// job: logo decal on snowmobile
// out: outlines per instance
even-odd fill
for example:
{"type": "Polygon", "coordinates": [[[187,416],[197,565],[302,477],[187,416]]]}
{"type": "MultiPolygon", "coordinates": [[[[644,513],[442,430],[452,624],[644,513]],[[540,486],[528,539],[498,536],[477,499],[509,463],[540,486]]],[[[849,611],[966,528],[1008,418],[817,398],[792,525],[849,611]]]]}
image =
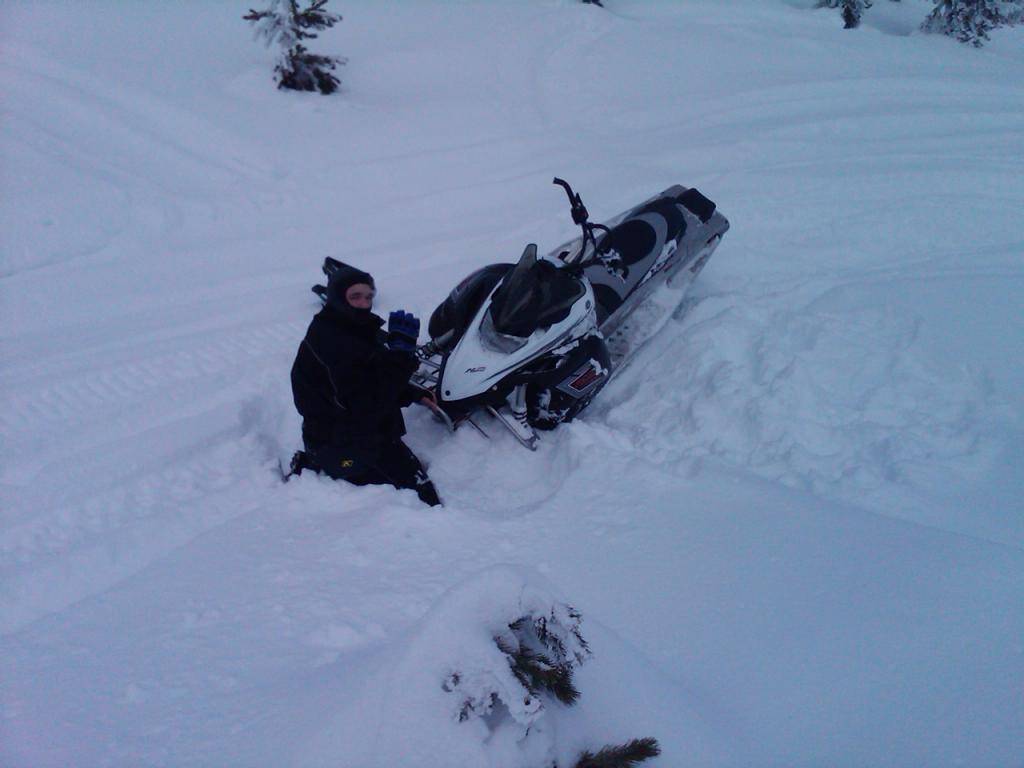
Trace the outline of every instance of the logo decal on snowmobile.
{"type": "Polygon", "coordinates": [[[466,369],[465,373],[477,373],[482,372],[486,370],[486,366],[477,366],[479,367],[474,367],[466,369]]]}

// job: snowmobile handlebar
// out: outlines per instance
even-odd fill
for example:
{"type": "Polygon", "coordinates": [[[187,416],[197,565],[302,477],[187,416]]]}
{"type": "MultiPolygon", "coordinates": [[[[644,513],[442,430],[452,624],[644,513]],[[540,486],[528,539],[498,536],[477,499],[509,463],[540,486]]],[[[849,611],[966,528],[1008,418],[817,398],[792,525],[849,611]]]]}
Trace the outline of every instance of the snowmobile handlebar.
{"type": "Polygon", "coordinates": [[[573,221],[578,225],[583,225],[587,223],[589,214],[579,195],[573,191],[569,183],[562,179],[555,177],[552,183],[561,186],[565,190],[570,202],[573,221]]]}
{"type": "MultiPolygon", "coordinates": [[[[597,253],[597,243],[594,231],[599,230],[606,233],[610,231],[605,225],[589,223],[589,214],[581,199],[580,195],[574,192],[569,183],[555,176],[552,183],[563,187],[569,199],[573,221],[582,228],[583,234],[579,257],[582,261],[585,254],[588,241],[591,245],[594,253],[597,253]]],[[[587,266],[595,261],[593,257],[578,266],[587,266]]]]}

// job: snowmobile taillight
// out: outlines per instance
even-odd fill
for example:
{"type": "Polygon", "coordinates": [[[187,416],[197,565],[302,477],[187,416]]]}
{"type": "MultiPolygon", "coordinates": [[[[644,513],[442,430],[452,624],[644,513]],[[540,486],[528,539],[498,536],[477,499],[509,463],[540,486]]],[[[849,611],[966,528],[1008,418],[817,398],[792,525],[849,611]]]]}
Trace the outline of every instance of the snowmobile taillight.
{"type": "Polygon", "coordinates": [[[568,386],[574,390],[582,392],[599,379],[602,374],[591,365],[585,371],[570,382],[568,386]]]}

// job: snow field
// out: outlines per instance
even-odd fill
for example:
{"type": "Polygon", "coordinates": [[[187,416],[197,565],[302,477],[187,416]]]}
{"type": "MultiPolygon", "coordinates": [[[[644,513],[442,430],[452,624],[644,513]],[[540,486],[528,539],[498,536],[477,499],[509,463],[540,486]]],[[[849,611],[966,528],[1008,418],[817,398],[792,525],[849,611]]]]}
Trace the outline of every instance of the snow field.
{"type": "Polygon", "coordinates": [[[545,747],[564,759],[580,747],[653,734],[665,750],[655,765],[1014,765],[1024,745],[1018,694],[1024,685],[1021,430],[1021,321],[1024,93],[1018,29],[1001,32],[981,51],[912,32],[928,2],[877,3],[855,34],[808,2],[611,2],[607,13],[564,0],[521,3],[348,2],[321,47],[350,56],[339,98],[278,93],[269,81],[271,54],[250,41],[238,8],[194,2],[129,6],[10,2],[0,9],[0,434],[0,763],[15,765],[513,765],[526,754],[452,721],[437,670],[482,649],[519,583],[539,583],[580,609],[595,656],[579,670],[580,705],[551,712],[545,747]],[[447,507],[428,511],[409,492],[349,487],[308,475],[282,486],[274,474],[299,439],[286,374],[316,300],[308,290],[326,253],[366,267],[378,278],[380,311],[402,307],[425,317],[463,275],[487,262],[514,259],[529,240],[545,250],[574,234],[554,174],[571,180],[598,221],[675,182],[697,186],[720,204],[733,226],[678,314],[579,422],[552,433],[532,455],[498,430],[447,435],[422,409],[408,412],[409,443],[427,462],[447,507]]]}

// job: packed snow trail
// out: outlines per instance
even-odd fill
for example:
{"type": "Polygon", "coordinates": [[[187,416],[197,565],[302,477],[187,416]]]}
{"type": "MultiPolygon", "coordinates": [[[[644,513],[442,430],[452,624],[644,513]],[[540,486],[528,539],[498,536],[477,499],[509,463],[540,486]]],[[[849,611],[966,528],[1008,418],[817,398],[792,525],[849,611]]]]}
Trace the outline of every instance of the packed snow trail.
{"type": "Polygon", "coordinates": [[[340,743],[365,759],[441,756],[444,734],[466,734],[459,746],[480,765],[513,760],[475,732],[431,729],[440,690],[404,686],[387,671],[432,655],[423,639],[506,563],[540,574],[581,611],[596,655],[581,672],[581,707],[558,722],[562,748],[649,734],[661,740],[665,765],[1007,765],[1024,751],[1018,696],[1024,685],[1024,592],[1022,266],[1024,58],[1016,30],[1000,31],[983,51],[912,33],[925,0],[876,5],[858,32],[843,32],[834,12],[783,2],[616,3],[607,12],[573,3],[346,3],[344,22],[317,42],[349,57],[343,94],[328,99],[274,91],[271,54],[251,41],[236,9],[197,3],[128,6],[5,3],[0,26],[0,259],[0,763],[15,765],[338,764],[340,743]],[[360,264],[378,278],[380,311],[403,308],[425,317],[463,275],[489,262],[514,259],[527,241],[549,248],[575,233],[553,175],[570,179],[598,221],[675,182],[699,187],[719,204],[733,226],[679,313],[578,422],[551,434],[530,454],[499,429],[448,435],[422,409],[409,412],[409,444],[427,461],[447,507],[426,510],[410,492],[346,486],[308,475],[282,486],[274,474],[299,440],[287,370],[316,302],[309,290],[327,253],[360,264]]]}

